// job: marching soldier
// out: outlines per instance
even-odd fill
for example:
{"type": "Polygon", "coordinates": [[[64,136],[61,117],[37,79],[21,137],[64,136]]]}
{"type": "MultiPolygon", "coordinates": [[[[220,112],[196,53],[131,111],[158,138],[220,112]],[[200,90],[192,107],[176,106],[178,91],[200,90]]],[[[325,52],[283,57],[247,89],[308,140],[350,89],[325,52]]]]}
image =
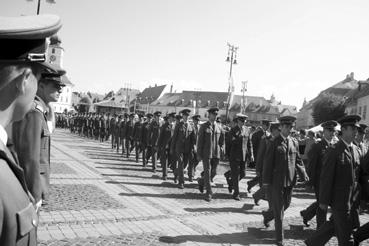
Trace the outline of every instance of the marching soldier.
{"type": "Polygon", "coordinates": [[[96,139],[97,141],[99,137],[100,127],[100,118],[99,114],[97,114],[95,115],[94,124],[93,131],[95,141],[96,139]]]}
{"type": "Polygon", "coordinates": [[[268,163],[264,166],[263,173],[263,184],[267,189],[271,189],[272,198],[273,214],[269,211],[263,212],[262,214],[264,218],[264,225],[269,227],[269,223],[273,218],[275,222],[276,241],[277,245],[283,245],[284,236],[283,223],[284,211],[289,207],[291,200],[293,187],[296,182],[297,172],[299,172],[306,182],[309,179],[307,175],[299,153],[298,144],[297,140],[289,136],[294,124],[296,117],[290,116],[284,116],[279,118],[281,129],[281,134],[272,141],[266,152],[265,162],[268,163]]]}
{"type": "Polygon", "coordinates": [[[148,141],[149,127],[153,116],[151,113],[147,113],[146,116],[146,121],[143,123],[142,128],[141,145],[142,151],[142,155],[143,167],[146,167],[148,160],[148,156],[150,156],[150,154],[148,151],[148,141]]]}
{"type": "Polygon", "coordinates": [[[309,183],[313,186],[316,198],[316,202],[312,203],[309,207],[301,211],[300,213],[303,219],[303,223],[307,226],[309,226],[309,222],[316,214],[317,226],[317,230],[326,220],[326,211],[319,209],[319,187],[322,165],[323,167],[323,160],[328,148],[333,146],[335,143],[334,138],[335,131],[335,127],[339,124],[335,121],[331,120],[323,123],[321,125],[323,128],[323,135],[321,140],[312,145],[311,150],[307,154],[309,162],[309,176],[310,180],[309,183]]]}
{"type": "Polygon", "coordinates": [[[126,157],[129,158],[131,152],[134,147],[133,138],[134,119],[134,113],[131,113],[129,116],[129,120],[128,121],[125,125],[125,143],[126,153],[126,157]]]}
{"type": "Polygon", "coordinates": [[[150,152],[152,160],[152,168],[153,172],[156,172],[157,150],[158,152],[158,143],[160,131],[160,124],[159,120],[160,120],[161,113],[160,111],[156,111],[154,114],[154,117],[149,126],[148,133],[148,147],[150,150],[150,152]]]}
{"type": "Polygon", "coordinates": [[[162,168],[162,178],[163,180],[167,180],[168,170],[168,164],[170,161],[171,156],[170,155],[170,149],[172,134],[173,123],[175,115],[175,113],[171,113],[164,117],[164,124],[161,126],[160,131],[159,141],[158,143],[159,149],[160,161],[162,168]]]}
{"type": "Polygon", "coordinates": [[[135,146],[136,162],[137,164],[139,160],[139,154],[141,151],[141,146],[142,128],[143,125],[142,120],[142,116],[144,115],[139,114],[138,117],[139,117],[137,121],[135,122],[134,127],[133,134],[133,138],[135,146]]]}
{"type": "Polygon", "coordinates": [[[175,127],[174,132],[171,143],[170,154],[175,155],[178,162],[178,165],[175,171],[178,178],[178,188],[183,189],[184,187],[184,170],[187,166],[194,148],[196,144],[196,140],[195,133],[193,127],[188,121],[189,113],[192,111],[189,109],[184,109],[180,112],[183,118],[175,127]]]}
{"type": "Polygon", "coordinates": [[[106,123],[106,119],[105,119],[104,115],[100,115],[99,127],[100,131],[99,133],[100,141],[101,142],[103,142],[105,140],[105,136],[107,133],[106,123]]]}
{"type": "MultiPolygon", "coordinates": [[[[121,144],[120,138],[121,134],[121,127],[122,117],[120,114],[117,118],[117,119],[115,123],[115,127],[114,136],[115,142],[116,152],[119,153],[119,149],[121,144]]],[[[124,148],[124,146],[121,147],[124,148]]]]}
{"type": "Polygon", "coordinates": [[[365,133],[367,126],[366,124],[360,124],[360,128],[358,128],[358,133],[355,139],[354,144],[358,146],[362,156],[365,156],[368,151],[368,145],[365,141],[365,137],[366,133],[365,133]]]}
{"type": "MultiPolygon", "coordinates": [[[[38,220],[33,198],[28,191],[23,170],[20,166],[15,153],[11,147],[5,127],[9,124],[16,121],[22,120],[28,111],[34,107],[33,101],[36,93],[38,80],[40,79],[42,73],[56,73],[58,72],[52,64],[46,62],[46,49],[47,45],[46,38],[56,33],[61,26],[60,20],[57,16],[49,15],[37,15],[39,16],[5,17],[1,17],[0,38],[0,94],[1,102],[0,117],[1,121],[0,126],[0,219],[0,245],[37,245],[36,232],[38,220]]],[[[28,133],[34,130],[29,128],[28,133]]],[[[43,119],[43,115],[39,118],[43,119]]]]}
{"type": "Polygon", "coordinates": [[[204,123],[200,126],[198,139],[197,144],[197,155],[200,161],[202,161],[204,167],[204,171],[201,178],[198,181],[199,189],[202,194],[205,186],[206,192],[205,200],[209,202],[212,200],[212,195],[211,182],[216,175],[216,170],[219,163],[220,156],[221,150],[224,144],[224,133],[219,125],[215,121],[219,108],[210,108],[208,111],[208,121],[204,123]]]}
{"type": "Polygon", "coordinates": [[[126,128],[128,120],[129,115],[127,114],[129,113],[124,113],[123,118],[120,125],[120,140],[122,147],[122,155],[124,155],[126,151],[125,149],[126,143],[126,128]]]}
{"type": "MultiPolygon", "coordinates": [[[[253,153],[256,155],[258,152],[259,146],[261,139],[265,136],[269,136],[270,134],[268,130],[269,130],[270,125],[270,121],[265,119],[261,121],[261,128],[260,128],[252,134],[251,140],[252,142],[253,153]]],[[[257,175],[256,177],[251,180],[247,182],[247,190],[250,194],[252,188],[260,182],[260,176],[257,175]]],[[[258,161],[253,158],[254,160],[250,161],[255,163],[258,161]]]]}
{"type": "Polygon", "coordinates": [[[340,139],[333,147],[329,148],[326,154],[320,177],[319,202],[320,209],[326,211],[329,205],[332,210],[332,215],[330,220],[325,223],[309,238],[304,242],[308,245],[325,245],[333,235],[337,235],[338,245],[354,245],[353,229],[359,227],[359,215],[358,210],[360,202],[360,188],[359,184],[360,166],[361,153],[359,149],[353,142],[360,127],[358,123],[362,118],[358,115],[348,115],[339,120],[342,135],[340,139]]]}
{"type": "Polygon", "coordinates": [[[196,170],[196,168],[199,162],[197,158],[197,145],[196,147],[197,142],[198,134],[200,126],[199,124],[200,116],[199,114],[192,116],[193,124],[192,126],[194,131],[195,145],[190,156],[188,171],[189,182],[193,182],[193,180],[196,170]]]}
{"type": "Polygon", "coordinates": [[[246,160],[252,156],[252,148],[250,138],[249,140],[250,134],[249,129],[245,125],[246,120],[248,116],[241,114],[237,114],[236,119],[237,117],[237,124],[230,131],[231,142],[230,149],[229,157],[231,170],[231,179],[228,185],[232,187],[234,191],[233,196],[234,200],[240,200],[239,191],[239,181],[245,177],[246,167],[246,160]]]}
{"type": "Polygon", "coordinates": [[[114,114],[113,118],[112,116],[109,123],[109,127],[111,136],[111,144],[113,150],[115,147],[115,136],[116,120],[116,114],[114,114]]]}
{"type": "Polygon", "coordinates": [[[257,155],[256,162],[256,170],[257,176],[261,177],[259,178],[260,183],[260,188],[253,195],[255,205],[259,205],[259,200],[267,198],[269,205],[269,210],[271,210],[272,209],[270,195],[267,190],[265,190],[262,184],[262,175],[264,167],[268,163],[265,163],[265,157],[266,151],[269,145],[270,145],[270,141],[276,138],[280,134],[279,123],[275,122],[271,122],[270,125],[270,130],[271,134],[263,136],[260,142],[257,155]]]}

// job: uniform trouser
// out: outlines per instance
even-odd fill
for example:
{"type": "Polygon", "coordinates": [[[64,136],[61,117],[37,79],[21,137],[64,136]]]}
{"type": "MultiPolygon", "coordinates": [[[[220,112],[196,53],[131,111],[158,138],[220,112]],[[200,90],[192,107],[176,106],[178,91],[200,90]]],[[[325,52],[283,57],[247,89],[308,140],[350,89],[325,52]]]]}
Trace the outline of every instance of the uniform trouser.
{"type": "Polygon", "coordinates": [[[188,170],[188,176],[189,178],[193,178],[195,174],[196,168],[198,164],[197,155],[196,153],[191,152],[189,163],[188,170]]]}
{"type": "Polygon", "coordinates": [[[150,147],[150,151],[152,162],[152,169],[155,170],[156,170],[157,164],[156,166],[157,160],[157,148],[156,146],[152,146],[150,147]]]}
{"type": "Polygon", "coordinates": [[[306,245],[317,246],[322,246],[326,244],[335,234],[338,240],[338,245],[341,246],[354,245],[353,237],[352,232],[354,228],[358,226],[359,221],[357,208],[350,210],[352,211],[332,209],[332,215],[329,221],[325,223],[310,237],[306,241],[306,245]]]}
{"type": "Polygon", "coordinates": [[[369,222],[363,225],[359,228],[358,228],[356,232],[354,232],[354,237],[357,242],[361,242],[369,238],[369,222]]]}
{"type": "Polygon", "coordinates": [[[115,135],[114,138],[114,145],[116,146],[117,152],[119,152],[120,144],[120,139],[119,135],[115,135]]]}
{"type": "Polygon", "coordinates": [[[288,187],[279,187],[271,186],[270,189],[271,196],[272,202],[272,210],[269,210],[265,212],[265,220],[268,222],[274,219],[275,221],[275,228],[276,238],[277,242],[282,242],[284,239],[284,234],[283,223],[284,211],[290,206],[292,193],[292,186],[288,187]]]}
{"type": "Polygon", "coordinates": [[[111,142],[112,150],[114,148],[115,140],[115,136],[112,132],[111,137],[111,142]]]}
{"type": "Polygon", "coordinates": [[[250,189],[260,183],[260,178],[259,176],[255,176],[254,178],[247,182],[248,188],[250,188],[250,189]]]}
{"type": "Polygon", "coordinates": [[[317,224],[317,229],[318,229],[326,222],[327,212],[319,208],[319,187],[315,187],[314,189],[315,191],[315,195],[317,200],[304,210],[301,211],[302,216],[306,219],[305,220],[309,221],[315,216],[316,216],[317,224]]]}
{"type": "MultiPolygon", "coordinates": [[[[130,156],[131,149],[133,145],[133,140],[129,138],[126,138],[125,140],[126,156],[128,158],[129,158],[129,154],[130,156]]],[[[122,147],[123,149],[123,146],[122,147]]]]}
{"type": "Polygon", "coordinates": [[[217,158],[213,158],[209,159],[207,158],[202,159],[204,170],[201,175],[202,177],[201,179],[200,177],[199,183],[204,186],[207,192],[205,193],[209,194],[212,194],[211,183],[211,182],[216,175],[216,173],[217,167],[219,163],[219,159],[217,158]]]}
{"type": "Polygon", "coordinates": [[[122,156],[125,152],[125,138],[124,137],[120,137],[120,144],[122,147],[122,156]]]}
{"type": "Polygon", "coordinates": [[[168,171],[168,164],[170,161],[170,150],[168,149],[161,149],[160,152],[160,161],[162,168],[162,175],[163,177],[167,177],[168,171]]]}
{"type": "Polygon", "coordinates": [[[135,141],[135,150],[136,158],[136,162],[138,162],[139,158],[139,154],[141,150],[140,141],[136,140],[135,141]]]}
{"type": "Polygon", "coordinates": [[[261,187],[253,194],[253,198],[258,201],[262,199],[264,200],[266,196],[266,193],[264,188],[262,187],[261,187]]]}
{"type": "Polygon", "coordinates": [[[246,164],[244,161],[238,160],[230,160],[231,176],[232,187],[234,191],[234,195],[239,195],[239,181],[243,178],[245,177],[245,172],[246,164]]]}
{"type": "Polygon", "coordinates": [[[186,165],[188,164],[190,156],[190,153],[177,153],[178,166],[176,170],[175,171],[178,176],[179,185],[180,184],[184,184],[184,170],[186,165]]]}
{"type": "Polygon", "coordinates": [[[145,144],[144,146],[141,142],[142,154],[142,161],[144,168],[147,164],[147,148],[145,144]]]}

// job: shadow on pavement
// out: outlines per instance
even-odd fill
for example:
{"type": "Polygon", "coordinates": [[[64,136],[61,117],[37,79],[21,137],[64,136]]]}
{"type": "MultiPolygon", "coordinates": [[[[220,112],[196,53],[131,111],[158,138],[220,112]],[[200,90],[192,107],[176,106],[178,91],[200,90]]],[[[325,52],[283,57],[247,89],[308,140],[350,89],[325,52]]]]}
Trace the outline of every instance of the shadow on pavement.
{"type": "Polygon", "coordinates": [[[108,177],[126,177],[130,178],[145,179],[160,179],[160,177],[159,176],[154,174],[151,176],[144,176],[134,175],[118,174],[100,174],[100,175],[108,177]]]}
{"type": "MultiPolygon", "coordinates": [[[[259,211],[247,211],[251,209],[237,208],[233,207],[229,207],[213,208],[209,207],[207,208],[186,208],[183,210],[190,212],[206,212],[225,213],[233,213],[252,214],[261,214],[261,212],[259,211]]],[[[251,205],[249,204],[244,204],[247,205],[251,205]]]]}
{"type": "MultiPolygon", "coordinates": [[[[162,198],[181,199],[197,199],[201,200],[204,199],[205,195],[206,194],[189,192],[185,192],[183,193],[162,194],[142,193],[119,193],[119,195],[129,197],[143,197],[162,198]]],[[[228,194],[220,193],[216,193],[212,196],[214,200],[219,199],[227,199],[232,200],[231,196],[228,194]]]]}

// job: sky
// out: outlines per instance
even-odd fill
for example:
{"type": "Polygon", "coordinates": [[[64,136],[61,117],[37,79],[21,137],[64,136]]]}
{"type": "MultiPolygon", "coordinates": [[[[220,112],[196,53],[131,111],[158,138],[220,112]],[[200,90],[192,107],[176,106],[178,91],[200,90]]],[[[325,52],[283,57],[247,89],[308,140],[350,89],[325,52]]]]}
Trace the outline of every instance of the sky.
{"type": "MultiPolygon", "coordinates": [[[[177,93],[183,90],[227,91],[230,63],[226,62],[228,43],[238,46],[237,63],[233,68],[233,78],[236,94],[241,94],[242,81],[248,81],[246,95],[255,96],[263,96],[268,99],[272,94],[283,103],[301,107],[304,99],[311,100],[322,90],[344,79],[348,73],[354,72],[356,79],[365,80],[369,77],[367,58],[369,54],[369,1],[364,0],[213,0],[58,0],[54,4],[41,0],[41,13],[57,14],[62,18],[63,26],[59,33],[65,53],[63,62],[69,78],[75,85],[74,90],[103,93],[123,87],[128,83],[133,87],[141,90],[151,85],[172,84],[177,93]]],[[[37,1],[17,0],[0,0],[0,15],[7,16],[32,15],[36,13],[37,1]]]]}

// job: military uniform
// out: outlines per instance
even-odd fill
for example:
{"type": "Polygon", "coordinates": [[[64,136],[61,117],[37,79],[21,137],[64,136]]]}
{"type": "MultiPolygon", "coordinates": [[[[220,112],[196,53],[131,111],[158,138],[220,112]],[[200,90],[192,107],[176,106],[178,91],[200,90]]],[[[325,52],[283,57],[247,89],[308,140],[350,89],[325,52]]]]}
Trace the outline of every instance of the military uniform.
{"type": "Polygon", "coordinates": [[[293,125],[296,118],[291,116],[284,116],[279,119],[282,129],[282,134],[271,141],[270,148],[267,149],[265,162],[268,163],[264,166],[263,173],[263,184],[267,184],[271,190],[273,212],[269,211],[263,212],[264,222],[267,225],[273,218],[275,222],[276,240],[278,245],[283,245],[284,236],[283,223],[284,211],[290,206],[292,194],[292,189],[296,182],[297,172],[307,180],[307,175],[299,153],[299,148],[297,140],[289,136],[284,137],[282,136],[283,130],[283,125],[293,125]]]}
{"type": "MultiPolygon", "coordinates": [[[[323,165],[323,161],[328,148],[334,144],[332,140],[328,142],[326,138],[323,137],[321,141],[313,144],[310,150],[307,155],[309,162],[309,173],[310,183],[314,187],[315,195],[317,200],[304,210],[303,209],[300,213],[303,218],[304,223],[308,226],[308,221],[310,221],[316,214],[317,218],[317,228],[319,229],[321,225],[325,224],[327,212],[319,208],[319,193],[321,170],[323,165]]],[[[323,122],[322,127],[325,129],[330,129],[334,132],[334,128],[338,123],[334,121],[323,122]]]]}
{"type": "Polygon", "coordinates": [[[141,116],[139,116],[139,120],[134,124],[133,137],[133,141],[134,139],[135,147],[136,161],[138,164],[139,158],[139,154],[141,151],[141,143],[142,127],[141,116]]]}
{"type": "MultiPolygon", "coordinates": [[[[167,180],[168,170],[168,162],[170,162],[170,149],[172,134],[172,128],[173,126],[172,121],[171,123],[167,117],[164,124],[161,126],[158,145],[159,147],[160,162],[162,167],[162,176],[163,180],[167,180]]],[[[168,115],[168,117],[174,117],[174,113],[168,115]]]]}
{"type": "Polygon", "coordinates": [[[116,123],[116,119],[117,118],[113,117],[110,119],[109,126],[109,127],[111,135],[111,144],[113,150],[115,146],[115,133],[116,123]]]}
{"type": "Polygon", "coordinates": [[[129,158],[130,153],[134,147],[133,138],[133,132],[134,124],[133,120],[134,114],[131,114],[127,123],[126,121],[125,134],[125,143],[126,153],[126,157],[129,158]]]}
{"type": "MultiPolygon", "coordinates": [[[[249,138],[250,137],[250,133],[247,127],[243,125],[242,127],[236,124],[230,131],[231,142],[230,143],[229,156],[231,172],[231,179],[229,183],[234,191],[233,195],[234,199],[238,200],[240,199],[239,194],[239,181],[245,177],[246,167],[246,160],[252,156],[252,149],[251,142],[249,138]]],[[[245,122],[247,115],[237,114],[238,121],[245,122]]]]}
{"type": "Polygon", "coordinates": [[[197,156],[197,142],[198,134],[200,126],[198,123],[199,119],[200,119],[200,115],[195,115],[192,117],[193,121],[192,127],[194,131],[195,145],[190,156],[188,171],[188,173],[189,181],[192,182],[194,175],[195,177],[196,168],[199,162],[197,156]]]}
{"type": "Polygon", "coordinates": [[[147,118],[147,120],[143,123],[142,128],[141,142],[142,154],[142,159],[143,165],[144,167],[147,165],[148,155],[148,151],[147,147],[148,145],[148,134],[150,122],[152,116],[153,115],[148,113],[146,116],[147,118]]]}
{"type": "MultiPolygon", "coordinates": [[[[3,74],[0,78],[1,112],[1,119],[5,122],[13,122],[23,117],[32,102],[35,92],[37,78],[44,73],[58,74],[59,72],[54,66],[46,61],[47,38],[55,34],[61,27],[60,19],[53,15],[39,15],[41,16],[0,17],[0,61],[4,69],[8,69],[13,76],[9,77],[3,74]],[[23,71],[12,65],[25,67],[23,71]],[[18,88],[18,82],[24,86],[18,88]],[[3,96],[9,91],[11,95],[3,96]],[[35,66],[39,69],[31,69],[35,66]]],[[[37,245],[36,234],[38,219],[34,204],[35,200],[29,192],[23,170],[19,165],[17,156],[8,140],[8,136],[4,128],[9,125],[0,125],[0,245],[8,246],[13,245],[22,246],[28,245],[33,246],[37,245]]],[[[42,123],[39,129],[27,128],[26,138],[22,142],[27,142],[30,146],[24,146],[23,150],[29,152],[36,151],[35,157],[37,161],[35,174],[39,176],[40,156],[41,139],[42,123]],[[38,136],[36,146],[29,142],[28,136],[38,136]],[[36,135],[33,131],[37,131],[36,135]]],[[[37,106],[33,105],[29,126],[40,126],[33,121],[39,120],[45,121],[43,112],[36,111],[37,106]]],[[[27,153],[27,157],[34,153],[27,153]]]]}
{"type": "Polygon", "coordinates": [[[50,134],[47,123],[47,107],[43,100],[36,95],[34,108],[25,116],[24,120],[13,123],[13,139],[16,151],[19,153],[19,159],[21,167],[24,169],[27,185],[31,193],[37,202],[41,200],[48,200],[48,195],[50,183],[50,134]]]}
{"type": "MultiPolygon", "coordinates": [[[[175,171],[178,176],[179,188],[183,188],[184,182],[184,170],[188,164],[189,160],[191,159],[191,155],[194,148],[196,144],[196,138],[194,130],[192,125],[187,121],[186,122],[182,120],[175,126],[173,137],[172,137],[170,153],[175,155],[178,161],[178,165],[175,171]]],[[[191,111],[186,109],[181,111],[182,115],[188,114],[191,111]]]]}
{"type": "MultiPolygon", "coordinates": [[[[205,199],[210,202],[212,198],[211,180],[212,181],[216,174],[216,170],[219,163],[221,153],[221,149],[224,144],[224,133],[219,125],[215,122],[207,121],[200,126],[198,139],[197,146],[197,154],[198,158],[202,161],[204,168],[203,176],[198,180],[200,192],[201,190],[202,192],[205,186],[206,191],[206,195],[205,199]]],[[[208,110],[209,114],[217,114],[220,109],[212,108],[208,110]]]]}
{"type": "MultiPolygon", "coordinates": [[[[156,169],[156,165],[158,148],[158,143],[160,131],[160,124],[158,120],[154,119],[149,125],[148,132],[148,145],[152,160],[152,169],[155,173],[156,169]]],[[[161,113],[161,112],[158,111],[154,113],[155,118],[156,117],[160,117],[161,113]]]]}

